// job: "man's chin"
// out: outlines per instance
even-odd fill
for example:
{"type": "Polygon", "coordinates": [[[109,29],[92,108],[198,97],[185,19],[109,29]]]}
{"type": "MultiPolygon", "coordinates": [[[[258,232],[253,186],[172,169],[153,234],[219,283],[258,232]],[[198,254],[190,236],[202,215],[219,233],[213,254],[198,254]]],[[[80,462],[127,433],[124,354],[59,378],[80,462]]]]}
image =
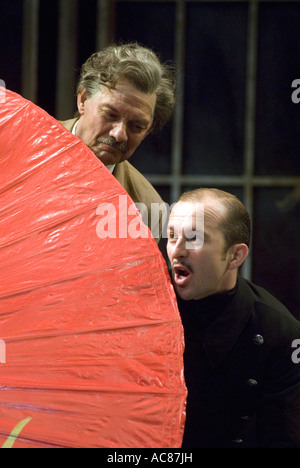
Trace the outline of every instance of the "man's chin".
{"type": "Polygon", "coordinates": [[[178,296],[183,300],[191,300],[193,299],[193,295],[192,292],[187,289],[187,288],[176,285],[175,284],[175,289],[178,296]]]}
{"type": "Polygon", "coordinates": [[[123,156],[125,155],[110,152],[106,151],[94,151],[92,150],[97,158],[106,166],[113,165],[122,162],[126,159],[128,159],[123,156]]]}

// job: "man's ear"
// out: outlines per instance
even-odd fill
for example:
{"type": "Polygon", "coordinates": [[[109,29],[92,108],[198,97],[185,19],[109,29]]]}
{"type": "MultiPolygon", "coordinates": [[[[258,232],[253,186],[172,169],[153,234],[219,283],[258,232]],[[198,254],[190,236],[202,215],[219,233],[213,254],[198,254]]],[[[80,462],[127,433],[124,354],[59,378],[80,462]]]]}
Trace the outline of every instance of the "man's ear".
{"type": "Polygon", "coordinates": [[[238,269],[244,262],[247,257],[249,252],[249,248],[246,244],[240,243],[242,244],[235,244],[235,245],[231,247],[230,258],[230,260],[228,268],[230,270],[238,269]]]}
{"type": "Polygon", "coordinates": [[[80,115],[83,115],[84,113],[85,102],[87,98],[85,89],[84,89],[78,94],[77,99],[77,105],[78,111],[80,115]]]}

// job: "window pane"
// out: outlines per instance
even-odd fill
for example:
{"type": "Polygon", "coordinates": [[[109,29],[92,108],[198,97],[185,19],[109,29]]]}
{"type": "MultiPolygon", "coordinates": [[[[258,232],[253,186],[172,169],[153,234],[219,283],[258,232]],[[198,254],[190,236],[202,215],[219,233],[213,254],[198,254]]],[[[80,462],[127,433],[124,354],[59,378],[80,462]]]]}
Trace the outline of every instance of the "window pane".
{"type": "Polygon", "coordinates": [[[300,226],[299,222],[300,216],[300,186],[297,191],[293,188],[287,189],[256,189],[255,194],[255,205],[253,227],[253,281],[266,289],[281,301],[296,317],[300,320],[300,290],[299,286],[300,276],[300,226]]]}
{"type": "Polygon", "coordinates": [[[295,79],[300,79],[300,37],[299,33],[300,15],[300,3],[290,2],[270,3],[261,3],[259,7],[258,79],[257,100],[256,157],[256,173],[260,175],[291,175],[300,174],[300,159],[299,155],[300,139],[300,104],[293,104],[291,97],[294,90],[291,85],[295,79]]]}
{"type": "Polygon", "coordinates": [[[174,37],[175,15],[175,3],[171,2],[150,2],[146,1],[140,2],[120,2],[116,1],[115,13],[116,17],[116,39],[124,42],[133,41],[139,42],[155,50],[160,56],[163,61],[174,60],[174,37]]]}
{"type": "Polygon", "coordinates": [[[97,1],[93,0],[78,0],[78,66],[78,70],[79,72],[83,63],[87,60],[89,56],[97,50],[96,45],[97,17],[98,12],[97,7],[97,1]]]}
{"type": "Polygon", "coordinates": [[[0,0],[1,21],[0,36],[0,54],[1,58],[0,65],[0,80],[4,81],[7,88],[17,93],[21,93],[22,63],[22,0],[6,1],[8,0],[0,0]]]}
{"type": "Polygon", "coordinates": [[[55,105],[57,62],[57,46],[58,24],[58,0],[53,0],[50,2],[40,2],[39,15],[39,50],[38,81],[38,105],[52,115],[55,115],[55,105]]]}
{"type": "Polygon", "coordinates": [[[153,184],[154,187],[161,197],[165,203],[171,204],[170,203],[170,187],[168,186],[164,186],[153,184]]]}
{"type": "Polygon", "coordinates": [[[203,175],[230,174],[234,175],[242,173],[243,169],[245,90],[247,20],[248,5],[244,3],[229,2],[221,3],[193,3],[187,4],[187,22],[186,61],[185,80],[186,86],[185,99],[184,152],[183,158],[184,174],[190,174],[197,173],[203,175]]]}
{"type": "MultiPolygon", "coordinates": [[[[116,19],[116,25],[115,40],[125,42],[136,41],[154,50],[160,57],[163,62],[174,60],[174,46],[175,2],[128,2],[116,2],[116,7],[115,11],[116,19]]],[[[158,133],[153,135],[149,135],[133,155],[130,161],[136,168],[145,174],[150,173],[167,174],[171,173],[171,124],[169,124],[158,133]]]]}

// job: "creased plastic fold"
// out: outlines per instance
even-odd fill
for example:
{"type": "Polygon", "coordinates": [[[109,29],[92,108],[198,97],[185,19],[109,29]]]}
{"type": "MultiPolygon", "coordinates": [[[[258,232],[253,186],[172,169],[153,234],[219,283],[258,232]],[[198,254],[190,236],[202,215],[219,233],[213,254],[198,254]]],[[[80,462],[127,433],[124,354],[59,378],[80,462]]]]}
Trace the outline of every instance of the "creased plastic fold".
{"type": "MultiPolygon", "coordinates": [[[[119,183],[86,146],[44,111],[7,89],[0,110],[0,342],[4,347],[5,362],[0,360],[0,446],[27,447],[180,447],[184,428],[186,391],[183,375],[183,332],[174,294],[163,258],[147,227],[141,224],[140,230],[149,234],[140,238],[125,236],[99,238],[100,206],[107,203],[113,206],[117,224],[125,214],[120,212],[119,196],[125,197],[127,206],[134,204],[119,183]]],[[[132,208],[126,214],[128,226],[140,218],[139,212],[132,208]]]]}

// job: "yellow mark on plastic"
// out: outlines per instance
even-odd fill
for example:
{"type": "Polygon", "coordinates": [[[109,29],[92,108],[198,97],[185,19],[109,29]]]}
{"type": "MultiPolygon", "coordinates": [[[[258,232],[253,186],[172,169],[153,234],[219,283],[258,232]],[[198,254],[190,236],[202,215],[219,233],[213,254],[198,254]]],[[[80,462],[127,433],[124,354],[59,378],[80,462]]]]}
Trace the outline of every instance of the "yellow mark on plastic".
{"type": "Polygon", "coordinates": [[[12,448],[15,442],[22,431],[26,425],[30,422],[32,418],[30,417],[27,418],[21,421],[15,426],[7,440],[4,443],[1,448],[12,448]]]}

